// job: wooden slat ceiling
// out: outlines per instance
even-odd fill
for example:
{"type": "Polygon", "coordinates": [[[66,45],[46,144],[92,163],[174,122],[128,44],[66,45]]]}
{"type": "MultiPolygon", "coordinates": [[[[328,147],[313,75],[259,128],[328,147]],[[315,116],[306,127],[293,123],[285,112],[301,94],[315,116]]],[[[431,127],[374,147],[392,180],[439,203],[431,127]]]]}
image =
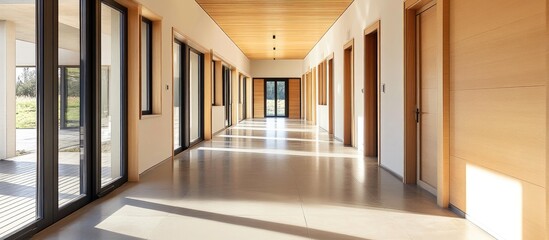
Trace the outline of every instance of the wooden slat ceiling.
{"type": "Polygon", "coordinates": [[[274,59],[303,59],[330,27],[354,0],[195,0],[199,4],[250,59],[274,59]],[[272,36],[276,35],[275,41],[272,36]],[[275,52],[272,48],[277,47],[275,52]]]}

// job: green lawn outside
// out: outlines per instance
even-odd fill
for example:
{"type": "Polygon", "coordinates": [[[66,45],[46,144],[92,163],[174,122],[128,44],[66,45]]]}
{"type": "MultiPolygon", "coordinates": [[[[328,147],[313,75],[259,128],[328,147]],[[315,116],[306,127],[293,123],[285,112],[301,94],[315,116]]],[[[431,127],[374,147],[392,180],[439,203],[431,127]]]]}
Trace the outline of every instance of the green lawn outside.
{"type": "MultiPolygon", "coordinates": [[[[37,106],[36,98],[30,97],[16,97],[16,129],[29,129],[36,128],[37,106]]],[[[80,97],[68,97],[68,102],[66,118],[67,116],[67,127],[79,127],[80,107],[80,97]]]]}

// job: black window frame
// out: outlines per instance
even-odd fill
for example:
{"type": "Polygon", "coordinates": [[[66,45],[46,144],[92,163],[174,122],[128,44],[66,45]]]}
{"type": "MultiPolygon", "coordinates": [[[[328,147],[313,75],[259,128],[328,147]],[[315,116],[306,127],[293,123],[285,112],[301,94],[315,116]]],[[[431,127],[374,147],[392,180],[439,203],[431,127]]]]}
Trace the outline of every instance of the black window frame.
{"type": "MultiPolygon", "coordinates": [[[[143,34],[146,34],[146,43],[140,42],[140,49],[143,49],[143,44],[146,44],[146,49],[145,54],[141,53],[140,60],[143,63],[143,57],[147,58],[146,59],[146,66],[140,66],[141,68],[145,67],[147,71],[147,76],[141,76],[140,82],[141,90],[140,92],[141,96],[141,115],[153,115],[153,43],[153,22],[149,19],[143,16],[141,18],[141,24],[146,26],[147,31],[145,33],[141,32],[140,37],[142,40],[143,34]],[[143,87],[146,87],[147,95],[143,97],[143,87]],[[146,107],[144,110],[143,103],[143,98],[146,98],[146,107]],[[143,77],[146,77],[145,82],[143,77]]],[[[144,28],[141,26],[140,30],[144,28]]],[[[144,71],[141,69],[141,73],[144,71]]]]}
{"type": "Polygon", "coordinates": [[[36,220],[24,225],[1,237],[7,239],[29,239],[35,234],[60,220],[79,209],[119,187],[128,180],[127,147],[127,49],[128,45],[127,36],[128,9],[114,0],[80,0],[79,17],[80,21],[80,76],[81,80],[80,91],[81,96],[80,125],[84,132],[81,136],[82,146],[85,150],[81,159],[82,163],[81,196],[62,206],[58,206],[58,177],[59,173],[58,144],[59,111],[58,99],[60,79],[59,72],[60,67],[58,50],[59,46],[58,11],[59,1],[35,0],[36,35],[37,109],[36,195],[36,220]],[[121,107],[121,160],[121,177],[101,188],[101,163],[100,159],[101,147],[100,91],[101,81],[97,81],[101,74],[101,9],[102,3],[120,12],[122,16],[121,27],[121,84],[120,95],[123,103],[121,107]]]}

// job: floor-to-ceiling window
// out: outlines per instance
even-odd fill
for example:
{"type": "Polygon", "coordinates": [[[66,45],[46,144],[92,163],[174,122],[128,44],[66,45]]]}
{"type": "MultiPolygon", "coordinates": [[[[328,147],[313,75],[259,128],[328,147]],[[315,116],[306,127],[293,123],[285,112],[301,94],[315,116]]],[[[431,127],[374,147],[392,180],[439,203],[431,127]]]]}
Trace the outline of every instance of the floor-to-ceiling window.
{"type": "Polygon", "coordinates": [[[182,125],[183,121],[182,102],[182,81],[183,71],[182,67],[183,61],[183,52],[184,47],[181,42],[175,40],[173,50],[173,67],[174,65],[173,73],[174,77],[173,90],[173,121],[174,151],[178,152],[184,148],[183,142],[184,140],[182,139],[183,135],[182,131],[183,129],[182,125]]]}
{"type": "Polygon", "coordinates": [[[38,200],[39,192],[37,186],[39,167],[39,161],[37,149],[37,127],[39,123],[38,116],[37,84],[39,80],[36,65],[37,56],[36,51],[37,47],[36,24],[37,4],[33,1],[18,2],[14,1],[0,2],[0,239],[10,235],[40,218],[38,200]]]}
{"type": "Polygon", "coordinates": [[[178,40],[174,40],[173,64],[174,68],[174,110],[174,152],[178,153],[195,144],[203,140],[203,114],[204,110],[203,89],[203,64],[204,59],[203,54],[185,44],[178,40]]]}
{"type": "Polygon", "coordinates": [[[189,52],[189,65],[188,63],[189,71],[189,94],[190,130],[190,144],[194,144],[203,139],[203,104],[203,55],[190,47],[189,52]]]}
{"type": "Polygon", "coordinates": [[[80,0],[66,0],[59,3],[58,38],[58,105],[58,135],[57,172],[58,182],[57,186],[58,192],[58,207],[62,207],[84,196],[86,191],[83,185],[85,165],[86,161],[88,160],[84,154],[85,148],[83,144],[85,134],[83,130],[86,126],[81,122],[82,98],[81,90],[82,82],[80,67],[81,52],[80,9],[80,0]]]}
{"type": "Polygon", "coordinates": [[[83,0],[0,1],[0,239],[25,238],[60,219],[124,182],[127,178],[125,154],[126,130],[125,107],[125,47],[126,35],[125,8],[111,0],[102,2],[83,0]],[[101,19],[101,25],[96,28],[84,23],[101,19]],[[100,35],[101,43],[93,41],[93,37],[100,35]],[[100,6],[98,13],[90,10],[100,6]],[[101,63],[94,62],[93,59],[101,59],[101,63]]]}

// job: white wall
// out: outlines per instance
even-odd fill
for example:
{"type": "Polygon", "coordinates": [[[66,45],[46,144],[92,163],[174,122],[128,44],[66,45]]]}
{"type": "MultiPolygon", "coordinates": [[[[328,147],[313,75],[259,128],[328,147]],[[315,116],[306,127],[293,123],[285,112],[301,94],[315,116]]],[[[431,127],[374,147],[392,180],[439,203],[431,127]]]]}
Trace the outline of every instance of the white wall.
{"type": "MultiPolygon", "coordinates": [[[[205,49],[212,50],[230,64],[235,67],[241,72],[250,73],[250,63],[248,59],[209,16],[203,10],[194,0],[138,0],[142,4],[153,13],[162,17],[162,86],[169,85],[171,90],[172,80],[172,29],[176,29],[181,34],[191,41],[199,45],[205,49]]],[[[138,124],[138,141],[139,173],[141,173],[165,159],[169,158],[172,154],[172,96],[171,91],[162,91],[162,114],[156,117],[152,117],[140,120],[138,124]]]]}
{"type": "MultiPolygon", "coordinates": [[[[311,51],[304,61],[302,73],[317,65],[327,56],[334,53],[334,110],[334,133],[336,138],[343,139],[343,47],[349,40],[354,39],[354,80],[354,102],[357,143],[356,148],[363,150],[364,140],[363,131],[364,101],[362,92],[364,77],[364,29],[377,21],[381,19],[381,70],[380,74],[382,83],[386,84],[386,92],[381,94],[381,164],[397,174],[403,176],[404,140],[404,103],[403,58],[404,54],[403,47],[403,0],[360,0],[353,3],[311,51]]],[[[327,112],[319,108],[317,119],[328,119],[327,112]]],[[[322,121],[318,124],[326,125],[322,121]]]]}
{"type": "Polygon", "coordinates": [[[252,76],[255,78],[266,78],[270,77],[275,78],[283,78],[290,77],[301,78],[302,74],[303,64],[303,60],[252,60],[251,63],[252,76]]]}
{"type": "Polygon", "coordinates": [[[221,130],[225,128],[225,106],[212,106],[212,134],[214,134],[221,130]]]}

